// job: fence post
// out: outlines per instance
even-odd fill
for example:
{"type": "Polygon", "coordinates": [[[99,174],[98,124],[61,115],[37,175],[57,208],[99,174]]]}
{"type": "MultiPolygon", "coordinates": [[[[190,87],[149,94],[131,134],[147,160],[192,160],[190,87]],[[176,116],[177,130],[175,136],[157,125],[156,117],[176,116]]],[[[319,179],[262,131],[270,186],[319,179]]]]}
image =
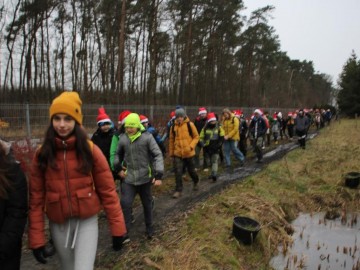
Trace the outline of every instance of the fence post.
{"type": "Polygon", "coordinates": [[[31,133],[30,118],[29,105],[27,102],[26,104],[26,121],[27,133],[27,137],[29,138],[31,137],[31,133]]]}
{"type": "Polygon", "coordinates": [[[150,120],[151,119],[152,122],[154,118],[154,106],[152,105],[150,105],[150,115],[148,116],[150,120]]]}

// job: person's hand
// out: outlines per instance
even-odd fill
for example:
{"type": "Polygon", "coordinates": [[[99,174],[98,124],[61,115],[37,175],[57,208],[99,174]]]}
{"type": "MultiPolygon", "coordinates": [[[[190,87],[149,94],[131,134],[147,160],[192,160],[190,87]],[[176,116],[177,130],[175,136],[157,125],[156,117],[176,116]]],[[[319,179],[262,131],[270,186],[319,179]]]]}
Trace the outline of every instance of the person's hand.
{"type": "Polygon", "coordinates": [[[34,256],[37,261],[43,264],[46,264],[47,262],[46,257],[48,257],[45,251],[45,246],[43,246],[32,250],[34,256]]]}
{"type": "Polygon", "coordinates": [[[224,135],[224,140],[228,140],[229,137],[226,135],[225,137],[224,135]]]}
{"type": "Polygon", "coordinates": [[[124,170],[121,170],[118,175],[123,179],[126,177],[126,174],[124,170]]]}
{"type": "Polygon", "coordinates": [[[121,236],[113,236],[112,239],[112,246],[114,251],[120,251],[122,249],[123,243],[123,237],[121,236]]]}
{"type": "Polygon", "coordinates": [[[158,186],[162,185],[162,180],[158,180],[154,178],[152,181],[152,183],[154,186],[158,186]]]}

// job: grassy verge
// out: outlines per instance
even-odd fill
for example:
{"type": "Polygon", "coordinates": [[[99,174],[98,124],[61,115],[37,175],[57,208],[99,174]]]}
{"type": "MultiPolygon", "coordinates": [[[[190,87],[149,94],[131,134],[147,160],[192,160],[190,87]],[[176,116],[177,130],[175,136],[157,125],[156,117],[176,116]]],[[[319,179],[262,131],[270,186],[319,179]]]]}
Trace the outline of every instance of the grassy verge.
{"type": "Polygon", "coordinates": [[[272,163],[265,169],[256,175],[246,178],[243,182],[232,185],[222,192],[197,205],[187,213],[179,213],[176,219],[164,224],[162,234],[152,241],[147,241],[126,249],[114,269],[271,269],[268,263],[270,259],[277,251],[277,246],[282,245],[284,253],[291,242],[292,229],[290,222],[301,212],[336,211],[334,212],[357,211],[360,204],[360,189],[349,189],[344,186],[344,174],[351,171],[360,171],[360,123],[355,120],[342,120],[321,131],[320,135],[308,143],[306,150],[296,149],[280,160],[272,163]],[[240,244],[232,235],[232,223],[235,215],[244,215],[255,219],[260,222],[262,228],[253,245],[247,246],[240,244]]]}

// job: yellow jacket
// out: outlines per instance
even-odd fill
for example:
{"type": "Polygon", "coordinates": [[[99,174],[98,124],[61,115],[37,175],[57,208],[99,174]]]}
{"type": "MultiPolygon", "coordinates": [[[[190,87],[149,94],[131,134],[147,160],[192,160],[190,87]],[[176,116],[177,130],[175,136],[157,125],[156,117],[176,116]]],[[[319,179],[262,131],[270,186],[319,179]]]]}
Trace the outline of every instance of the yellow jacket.
{"type": "Polygon", "coordinates": [[[195,148],[199,140],[199,135],[195,126],[190,120],[186,117],[181,125],[176,120],[174,124],[170,129],[169,144],[169,154],[172,158],[174,156],[182,158],[189,158],[195,156],[195,148]],[[189,128],[191,128],[191,133],[189,129],[189,128]],[[189,134],[192,133],[192,137],[191,134],[189,134]]]}
{"type": "Polygon", "coordinates": [[[222,124],[222,128],[223,128],[225,132],[225,136],[228,136],[228,140],[229,139],[237,141],[241,140],[240,139],[239,128],[239,119],[232,114],[231,113],[231,117],[228,119],[224,119],[222,124]]]}

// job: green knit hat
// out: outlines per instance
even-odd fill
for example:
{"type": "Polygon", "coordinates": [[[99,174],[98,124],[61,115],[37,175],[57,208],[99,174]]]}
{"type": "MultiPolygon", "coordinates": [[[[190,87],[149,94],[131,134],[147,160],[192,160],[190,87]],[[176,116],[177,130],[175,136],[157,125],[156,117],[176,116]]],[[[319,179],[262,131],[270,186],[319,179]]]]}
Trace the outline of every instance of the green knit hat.
{"type": "Polygon", "coordinates": [[[141,129],[142,127],[140,120],[140,118],[138,114],[136,113],[131,113],[126,117],[125,122],[125,128],[128,127],[141,129]]]}

